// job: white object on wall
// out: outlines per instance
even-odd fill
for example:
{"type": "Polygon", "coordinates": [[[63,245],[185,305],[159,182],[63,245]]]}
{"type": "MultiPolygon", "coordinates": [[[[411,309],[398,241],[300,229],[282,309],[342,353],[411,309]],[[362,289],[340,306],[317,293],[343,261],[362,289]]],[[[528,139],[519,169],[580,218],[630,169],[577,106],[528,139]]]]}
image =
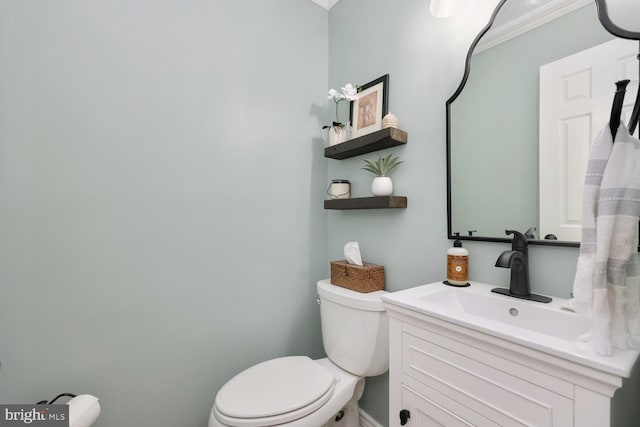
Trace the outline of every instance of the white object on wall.
{"type": "Polygon", "coordinates": [[[452,16],[461,10],[466,4],[466,0],[431,0],[430,8],[430,12],[434,17],[441,18],[446,18],[452,16]]]}
{"type": "Polygon", "coordinates": [[[101,410],[97,397],[86,394],[82,394],[71,399],[66,403],[69,407],[69,427],[89,427],[95,422],[100,414],[101,410]]]}

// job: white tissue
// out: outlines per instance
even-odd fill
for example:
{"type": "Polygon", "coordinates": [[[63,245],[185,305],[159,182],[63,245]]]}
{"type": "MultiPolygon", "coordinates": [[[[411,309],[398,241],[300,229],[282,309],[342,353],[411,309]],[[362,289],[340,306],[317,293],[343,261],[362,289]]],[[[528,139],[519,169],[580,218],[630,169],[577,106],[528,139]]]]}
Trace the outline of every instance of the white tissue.
{"type": "Polygon", "coordinates": [[[344,250],[345,257],[348,263],[354,265],[363,266],[360,250],[358,242],[350,242],[345,245],[344,250]]]}
{"type": "Polygon", "coordinates": [[[94,423],[100,414],[100,406],[96,397],[88,394],[79,395],[71,399],[66,403],[69,405],[69,427],[89,427],[94,423]]]}

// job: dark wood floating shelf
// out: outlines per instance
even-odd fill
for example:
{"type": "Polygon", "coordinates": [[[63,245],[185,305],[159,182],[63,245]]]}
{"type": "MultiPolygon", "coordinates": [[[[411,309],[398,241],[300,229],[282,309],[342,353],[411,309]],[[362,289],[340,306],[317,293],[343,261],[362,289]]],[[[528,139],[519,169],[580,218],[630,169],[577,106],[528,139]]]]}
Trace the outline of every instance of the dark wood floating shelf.
{"type": "Polygon", "coordinates": [[[396,128],[385,128],[360,137],[359,137],[325,148],[325,157],[340,160],[383,149],[405,144],[407,143],[407,132],[401,130],[396,128]]]}
{"type": "Polygon", "coordinates": [[[333,199],[324,201],[324,208],[327,209],[343,210],[358,209],[371,209],[394,208],[407,208],[407,197],[403,196],[380,196],[378,197],[352,198],[348,199],[333,199]]]}

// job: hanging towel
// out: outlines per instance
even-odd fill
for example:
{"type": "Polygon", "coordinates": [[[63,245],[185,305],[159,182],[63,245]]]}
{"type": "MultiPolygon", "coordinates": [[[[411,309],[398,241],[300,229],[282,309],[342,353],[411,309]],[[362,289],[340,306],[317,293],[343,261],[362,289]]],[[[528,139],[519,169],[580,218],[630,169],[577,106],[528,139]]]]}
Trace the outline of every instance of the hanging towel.
{"type": "Polygon", "coordinates": [[[593,291],[593,276],[595,268],[596,244],[596,225],[597,207],[603,174],[613,145],[611,132],[607,125],[600,133],[591,145],[584,183],[582,199],[582,222],[580,251],[573,288],[573,298],[569,303],[574,310],[588,319],[592,319],[593,291]]]}
{"type": "Polygon", "coordinates": [[[627,128],[621,123],[614,144],[608,125],[599,135],[591,148],[583,192],[583,217],[581,246],[574,283],[574,298],[570,303],[575,311],[591,319],[595,350],[599,355],[610,356],[613,347],[624,349],[637,348],[638,344],[634,337],[640,333],[640,305],[639,296],[640,278],[638,272],[638,223],[640,215],[640,141],[629,135],[627,128]]]}

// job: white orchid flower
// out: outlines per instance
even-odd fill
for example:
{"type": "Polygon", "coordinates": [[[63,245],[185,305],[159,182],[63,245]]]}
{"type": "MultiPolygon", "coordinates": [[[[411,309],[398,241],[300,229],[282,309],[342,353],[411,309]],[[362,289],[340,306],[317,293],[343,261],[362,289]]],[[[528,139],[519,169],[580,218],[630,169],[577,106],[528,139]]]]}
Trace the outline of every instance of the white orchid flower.
{"type": "Polygon", "coordinates": [[[342,88],[341,87],[344,98],[350,101],[354,101],[358,99],[357,90],[350,82],[343,87],[342,88]]]}
{"type": "MultiPolygon", "coordinates": [[[[334,100],[335,104],[336,112],[336,119],[333,123],[332,127],[344,127],[344,124],[340,123],[339,116],[339,111],[338,111],[340,102],[346,100],[350,101],[354,101],[358,99],[357,90],[350,82],[341,88],[341,92],[339,92],[333,88],[328,91],[328,99],[334,100]]],[[[322,129],[329,127],[331,126],[326,126],[322,129]]]]}
{"type": "Polygon", "coordinates": [[[342,100],[345,99],[345,96],[334,89],[330,89],[328,93],[328,99],[331,99],[337,102],[342,100]]]}

